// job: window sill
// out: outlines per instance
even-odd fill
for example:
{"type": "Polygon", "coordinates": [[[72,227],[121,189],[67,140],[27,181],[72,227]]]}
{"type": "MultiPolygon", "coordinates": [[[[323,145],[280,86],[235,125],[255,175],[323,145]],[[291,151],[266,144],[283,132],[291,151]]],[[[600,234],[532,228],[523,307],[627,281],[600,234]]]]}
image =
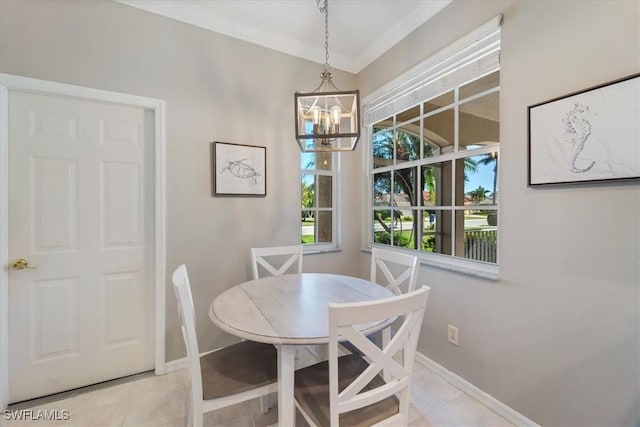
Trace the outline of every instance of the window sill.
{"type": "Polygon", "coordinates": [[[432,255],[428,257],[419,257],[420,263],[423,264],[455,272],[478,277],[485,279],[496,281],[499,279],[499,269],[498,265],[491,264],[467,260],[450,258],[445,256],[432,255]]]}
{"type": "Polygon", "coordinates": [[[306,247],[307,246],[303,245],[303,254],[305,255],[309,255],[322,254],[329,253],[340,252],[342,249],[338,247],[334,247],[324,248],[310,246],[306,247]]]}
{"type": "MultiPolygon", "coordinates": [[[[418,253],[414,251],[399,250],[398,252],[407,253],[413,255],[417,255],[420,264],[443,269],[454,272],[482,278],[495,281],[499,280],[499,267],[498,265],[451,257],[443,255],[418,253]]],[[[364,248],[363,251],[367,252],[371,252],[371,248],[364,248]]],[[[391,247],[384,245],[379,247],[386,249],[391,247]]]]}

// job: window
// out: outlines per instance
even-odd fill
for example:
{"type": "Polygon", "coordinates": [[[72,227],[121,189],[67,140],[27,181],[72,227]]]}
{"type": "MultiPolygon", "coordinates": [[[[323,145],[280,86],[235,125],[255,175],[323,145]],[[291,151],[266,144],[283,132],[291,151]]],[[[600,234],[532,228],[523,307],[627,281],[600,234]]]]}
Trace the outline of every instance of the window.
{"type": "Polygon", "coordinates": [[[368,137],[369,216],[366,220],[370,244],[381,244],[418,251],[435,263],[458,263],[473,271],[470,261],[495,267],[484,270],[497,273],[498,251],[497,244],[499,191],[498,187],[500,74],[499,67],[499,17],[475,32],[399,78],[365,100],[365,127],[368,137]],[[432,254],[447,255],[447,261],[432,254]]]}
{"type": "Polygon", "coordinates": [[[335,248],[336,236],[335,194],[336,178],[336,156],[331,152],[316,152],[314,153],[301,153],[301,242],[305,245],[314,245],[313,248],[318,250],[335,248]]]}

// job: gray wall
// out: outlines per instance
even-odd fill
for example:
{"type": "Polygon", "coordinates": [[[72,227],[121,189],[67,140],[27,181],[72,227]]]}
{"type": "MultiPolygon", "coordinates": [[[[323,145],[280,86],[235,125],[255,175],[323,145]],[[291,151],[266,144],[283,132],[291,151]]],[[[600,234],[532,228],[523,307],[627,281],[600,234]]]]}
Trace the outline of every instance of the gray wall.
{"type": "MultiPolygon", "coordinates": [[[[249,247],[299,243],[300,239],[300,154],[293,132],[293,95],[296,90],[312,90],[319,84],[322,66],[110,1],[45,1],[0,1],[0,72],[162,99],[166,101],[167,163],[167,277],[181,263],[187,263],[193,288],[202,350],[211,349],[227,343],[233,338],[212,327],[207,314],[209,302],[224,290],[249,278],[249,247]],[[267,196],[263,198],[212,198],[210,182],[210,144],[212,140],[267,146],[267,196]]],[[[345,218],[344,250],[340,253],[305,256],[305,271],[333,271],[354,274],[359,246],[355,214],[345,218]]],[[[184,356],[173,292],[167,287],[167,361],[184,356]]],[[[341,156],[347,180],[352,181],[358,176],[360,160],[357,152],[341,156]]],[[[341,191],[341,203],[351,212],[357,210],[358,196],[346,186],[341,191]]],[[[339,87],[355,87],[354,75],[334,70],[334,80],[339,87]]]]}
{"type": "MultiPolygon", "coordinates": [[[[488,281],[422,266],[420,281],[433,287],[419,351],[543,425],[639,425],[639,325],[640,191],[637,184],[598,185],[535,189],[526,188],[526,106],[638,71],[640,67],[640,3],[634,2],[461,2],[456,1],[356,76],[335,71],[338,87],[359,86],[363,96],[503,11],[502,64],[500,281],[488,281]],[[460,348],[446,342],[446,324],[460,327],[460,348]]],[[[297,243],[299,236],[299,154],[292,136],[292,92],[316,87],[321,66],[111,2],[91,1],[0,2],[0,71],[20,75],[163,99],[167,102],[168,271],[184,261],[191,271],[203,349],[216,347],[232,339],[210,328],[206,313],[208,302],[223,290],[248,277],[248,246],[297,243]],[[268,196],[262,199],[210,198],[209,142],[215,140],[268,146],[268,196]]],[[[360,150],[342,156],[346,184],[341,187],[341,202],[349,215],[344,216],[343,252],[305,257],[305,270],[368,275],[369,255],[359,252],[362,240],[358,218],[364,187],[360,150]]],[[[170,361],[183,355],[172,293],[167,294],[167,356],[170,361]]]]}
{"type": "MultiPolygon", "coordinates": [[[[527,106],[640,71],[640,2],[573,1],[569,2],[455,2],[356,76],[364,96],[499,13],[503,13],[501,75],[500,281],[488,281],[422,266],[419,282],[431,285],[432,293],[418,350],[540,424],[558,426],[640,426],[639,380],[640,244],[640,191],[638,183],[590,185],[527,189],[527,106]],[[459,326],[461,346],[456,347],[447,343],[447,324],[459,326]]],[[[361,274],[366,274],[370,257],[362,255],[361,274]]]]}

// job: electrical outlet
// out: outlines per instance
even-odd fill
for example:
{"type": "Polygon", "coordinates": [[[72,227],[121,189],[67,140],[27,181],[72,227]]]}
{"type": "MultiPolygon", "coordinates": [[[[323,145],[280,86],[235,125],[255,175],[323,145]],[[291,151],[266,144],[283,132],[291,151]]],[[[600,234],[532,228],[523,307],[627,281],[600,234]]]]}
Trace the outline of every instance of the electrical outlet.
{"type": "Polygon", "coordinates": [[[459,332],[457,327],[450,325],[448,325],[448,341],[453,344],[457,346],[459,346],[459,332]]]}

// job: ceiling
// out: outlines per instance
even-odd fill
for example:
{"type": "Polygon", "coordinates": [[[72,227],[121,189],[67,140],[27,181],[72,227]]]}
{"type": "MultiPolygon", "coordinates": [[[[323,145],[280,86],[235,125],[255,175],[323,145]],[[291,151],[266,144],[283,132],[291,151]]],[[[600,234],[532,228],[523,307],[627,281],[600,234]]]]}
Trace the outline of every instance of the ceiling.
{"type": "MultiPolygon", "coordinates": [[[[249,42],[322,64],[325,62],[324,39],[324,14],[320,12],[316,0],[114,0],[120,3],[231,36],[249,42]]],[[[329,63],[332,67],[355,73],[360,71],[415,29],[427,21],[453,0],[329,0],[329,63]]]]}

